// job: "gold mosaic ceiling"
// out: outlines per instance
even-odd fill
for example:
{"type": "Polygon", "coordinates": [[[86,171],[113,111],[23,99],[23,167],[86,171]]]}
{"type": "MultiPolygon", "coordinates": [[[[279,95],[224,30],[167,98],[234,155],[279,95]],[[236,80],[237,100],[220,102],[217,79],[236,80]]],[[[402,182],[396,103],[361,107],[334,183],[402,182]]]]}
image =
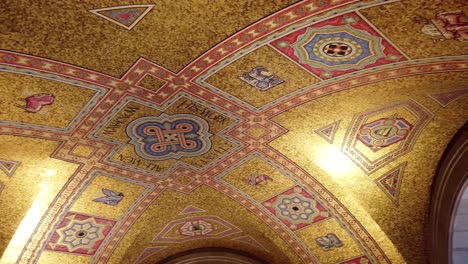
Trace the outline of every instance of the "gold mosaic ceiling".
{"type": "Polygon", "coordinates": [[[468,118],[467,73],[468,9],[463,1],[384,1],[380,0],[246,1],[14,1],[6,0],[0,6],[3,21],[0,25],[0,149],[0,263],[154,263],[189,250],[214,247],[242,251],[267,263],[426,263],[425,240],[430,188],[439,159],[451,138],[468,118]]]}

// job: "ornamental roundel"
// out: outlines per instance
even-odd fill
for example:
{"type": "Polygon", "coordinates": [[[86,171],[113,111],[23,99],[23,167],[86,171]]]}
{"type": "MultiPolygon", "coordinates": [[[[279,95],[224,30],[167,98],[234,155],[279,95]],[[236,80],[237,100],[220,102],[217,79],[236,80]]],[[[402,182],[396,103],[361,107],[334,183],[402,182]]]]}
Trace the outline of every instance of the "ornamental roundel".
{"type": "Polygon", "coordinates": [[[370,35],[368,32],[354,28],[348,25],[343,26],[328,26],[320,28],[308,28],[306,32],[296,40],[298,41],[292,45],[296,56],[299,58],[300,63],[307,64],[314,67],[323,68],[329,70],[334,70],[338,69],[343,70],[357,68],[364,68],[365,66],[373,63],[380,58],[384,58],[381,42],[381,38],[370,35]]]}
{"type": "Polygon", "coordinates": [[[360,141],[367,146],[374,148],[379,148],[386,147],[393,144],[398,142],[406,138],[411,130],[413,125],[407,121],[403,118],[383,118],[363,125],[360,129],[357,136],[360,141]]]}
{"type": "Polygon", "coordinates": [[[292,230],[297,230],[325,219],[331,216],[323,206],[314,199],[305,190],[298,186],[296,186],[264,202],[263,205],[286,225],[292,230]]]}
{"type": "Polygon", "coordinates": [[[128,125],[126,130],[127,134],[131,139],[130,144],[133,144],[136,152],[140,157],[149,160],[165,160],[173,158],[178,159],[185,157],[193,157],[201,155],[209,151],[211,147],[210,134],[208,131],[209,127],[208,123],[204,120],[197,116],[184,114],[168,115],[162,114],[161,116],[155,117],[142,117],[133,121],[128,125]]]}

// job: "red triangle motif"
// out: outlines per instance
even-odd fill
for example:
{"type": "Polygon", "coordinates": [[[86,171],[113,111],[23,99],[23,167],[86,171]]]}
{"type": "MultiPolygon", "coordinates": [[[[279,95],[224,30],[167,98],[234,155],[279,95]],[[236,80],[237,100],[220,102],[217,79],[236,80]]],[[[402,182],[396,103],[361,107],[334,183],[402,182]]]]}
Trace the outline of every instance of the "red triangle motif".
{"type": "Polygon", "coordinates": [[[240,237],[234,238],[231,240],[237,241],[248,244],[255,247],[259,248],[263,250],[268,251],[264,246],[259,243],[253,238],[250,236],[242,236],[240,237]]]}
{"type": "Polygon", "coordinates": [[[17,161],[8,160],[4,159],[0,159],[0,170],[7,174],[9,177],[13,176],[16,170],[19,166],[21,162],[17,161]]]}
{"type": "Polygon", "coordinates": [[[341,120],[339,120],[332,123],[318,129],[314,130],[315,133],[324,139],[331,144],[333,143],[335,135],[337,131],[341,120]]]}
{"type": "Polygon", "coordinates": [[[148,257],[156,253],[165,248],[166,248],[166,246],[163,246],[159,247],[153,247],[147,248],[143,251],[135,262],[135,263],[139,263],[148,257]]]}
{"type": "Polygon", "coordinates": [[[468,93],[468,88],[464,88],[466,89],[447,91],[449,92],[445,92],[433,94],[430,95],[431,99],[432,98],[442,106],[445,107],[459,98],[463,96],[468,93]]]}
{"type": "Polygon", "coordinates": [[[183,210],[179,213],[179,215],[188,214],[204,212],[206,212],[206,211],[198,207],[191,205],[188,206],[183,210]]]}
{"type": "Polygon", "coordinates": [[[88,11],[98,16],[116,24],[129,30],[136,26],[155,6],[154,4],[147,4],[145,5],[131,5],[111,7],[90,10],[88,11]]]}
{"type": "Polygon", "coordinates": [[[130,18],[131,14],[129,13],[126,13],[118,15],[125,20],[128,20],[130,18]]]}
{"type": "Polygon", "coordinates": [[[403,178],[404,170],[408,162],[405,162],[392,169],[375,180],[375,182],[380,189],[391,199],[393,203],[397,206],[399,205],[399,200],[400,190],[403,178]]]}

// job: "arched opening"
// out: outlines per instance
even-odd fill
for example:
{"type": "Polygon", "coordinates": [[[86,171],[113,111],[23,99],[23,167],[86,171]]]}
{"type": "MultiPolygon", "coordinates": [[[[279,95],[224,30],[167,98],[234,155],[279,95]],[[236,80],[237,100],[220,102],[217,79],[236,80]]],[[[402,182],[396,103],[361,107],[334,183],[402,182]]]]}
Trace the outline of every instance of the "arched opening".
{"type": "MultiPolygon", "coordinates": [[[[462,242],[468,246],[468,241],[464,241],[463,234],[454,234],[460,225],[456,221],[456,216],[457,212],[465,214],[465,208],[461,202],[467,199],[468,194],[464,195],[466,188],[468,177],[468,123],[465,124],[452,139],[443,155],[433,182],[431,203],[430,207],[428,233],[428,249],[429,263],[435,264],[442,263],[452,263],[457,264],[458,256],[455,256],[457,249],[461,249],[459,242],[462,242]],[[457,210],[461,204],[460,210],[457,210]]],[[[468,202],[466,206],[468,216],[468,202]]]]}
{"type": "Polygon", "coordinates": [[[157,264],[196,264],[215,264],[219,263],[232,264],[265,264],[268,263],[251,254],[243,251],[226,248],[214,247],[212,248],[202,248],[185,251],[174,255],[167,258],[163,260],[158,262],[157,264]]]}

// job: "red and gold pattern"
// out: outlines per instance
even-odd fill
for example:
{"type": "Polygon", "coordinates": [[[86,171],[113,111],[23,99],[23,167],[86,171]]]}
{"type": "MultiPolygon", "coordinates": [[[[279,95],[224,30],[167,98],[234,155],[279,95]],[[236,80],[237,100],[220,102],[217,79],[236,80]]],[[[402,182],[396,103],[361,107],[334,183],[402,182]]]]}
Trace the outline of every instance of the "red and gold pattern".
{"type": "MultiPolygon", "coordinates": [[[[388,263],[402,259],[388,242],[382,243],[373,236],[384,234],[367,229],[354,214],[359,214],[355,208],[349,209],[339,200],[344,196],[334,195],[327,184],[270,145],[272,141],[288,133],[286,129],[271,119],[290,110],[342,91],[397,78],[438,73],[450,73],[466,71],[468,67],[466,59],[459,56],[412,60],[402,53],[356,10],[382,5],[384,1],[304,1],[288,7],[247,27],[226,39],[194,60],[177,74],[151,61],[141,58],[120,78],[72,65],[40,57],[40,54],[30,55],[0,49],[0,70],[21,75],[25,74],[75,85],[78,90],[85,86],[98,87],[102,94],[95,97],[74,117],[73,125],[66,130],[46,125],[36,125],[0,121],[0,135],[13,135],[18,138],[26,137],[50,140],[59,143],[51,158],[81,165],[62,189],[39,222],[17,259],[18,263],[37,263],[45,244],[46,251],[75,253],[82,255],[93,255],[93,263],[105,263],[113,261],[113,252],[120,249],[123,240],[151,204],[157,203],[161,194],[168,191],[189,194],[206,186],[230,198],[268,225],[303,263],[317,263],[317,259],[307,244],[296,236],[294,231],[332,217],[341,223],[359,247],[366,249],[365,255],[339,263],[388,263]],[[330,76],[324,75],[316,69],[307,69],[322,79],[318,82],[288,94],[257,108],[231,96],[200,84],[197,80],[258,44],[272,43],[276,48],[294,32],[305,31],[299,27],[318,28],[342,23],[346,18],[350,25],[380,38],[384,56],[362,67],[334,70],[330,76]],[[205,106],[233,118],[232,126],[221,128],[223,134],[240,145],[212,159],[203,166],[198,167],[175,162],[160,178],[149,171],[135,166],[109,162],[109,158],[121,145],[113,139],[104,140],[93,136],[100,126],[114,117],[116,107],[130,99],[163,108],[182,97],[199,102],[205,106]],[[151,190],[129,207],[118,221],[71,212],[68,207],[76,200],[76,195],[95,169],[150,186],[151,190]],[[239,190],[220,181],[217,177],[252,154],[256,154],[296,181],[298,185],[259,204],[239,190]],[[150,76],[162,84],[154,89],[144,89],[141,81],[150,76]],[[302,221],[300,213],[294,220],[290,212],[302,212],[307,213],[302,221]],[[323,21],[309,21],[316,16],[324,17],[323,21]],[[297,205],[291,205],[298,194],[301,198],[297,205]],[[92,234],[88,240],[83,240],[87,234],[92,234]],[[289,216],[283,215],[288,210],[289,216]]],[[[367,173],[371,173],[409,152],[420,134],[432,117],[432,113],[421,104],[411,101],[406,101],[391,108],[416,106],[420,115],[407,121],[413,125],[414,136],[400,139],[388,148],[403,144],[404,150],[397,150],[391,158],[385,155],[367,163],[361,161],[366,158],[350,152],[357,140],[356,133],[361,127],[383,117],[373,114],[390,107],[386,106],[358,114],[352,122],[346,140],[343,151],[367,173]]],[[[226,220],[213,216],[199,216],[183,220],[166,219],[167,225],[188,234],[199,229],[183,225],[204,220],[214,226],[206,236],[223,232],[217,225],[224,225],[233,232],[222,233],[221,238],[241,231],[226,220]]],[[[323,51],[337,58],[350,55],[342,41],[324,44],[323,51]]],[[[29,111],[38,113],[55,105],[60,98],[49,95],[49,100],[32,105],[29,111]]],[[[443,107],[466,93],[457,92],[453,94],[431,94],[443,107]]],[[[332,130],[320,130],[329,143],[338,142],[344,137],[337,132],[338,122],[332,130]]],[[[139,261],[164,251],[161,247],[149,247],[132,258],[139,261]]],[[[182,243],[187,237],[171,237],[174,241],[165,240],[163,231],[153,242],[182,243]]],[[[387,184],[388,190],[396,196],[395,186],[387,184]]]]}

